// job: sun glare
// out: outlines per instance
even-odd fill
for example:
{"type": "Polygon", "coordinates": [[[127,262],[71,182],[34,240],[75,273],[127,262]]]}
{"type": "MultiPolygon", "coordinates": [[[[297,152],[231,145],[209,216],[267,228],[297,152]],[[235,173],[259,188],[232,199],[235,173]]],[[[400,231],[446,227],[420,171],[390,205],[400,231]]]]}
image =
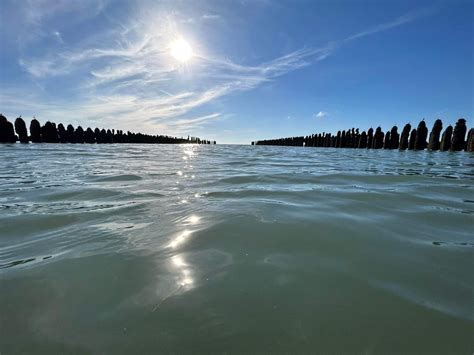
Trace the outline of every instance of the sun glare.
{"type": "Polygon", "coordinates": [[[174,58],[178,61],[182,63],[184,63],[188,61],[192,58],[193,54],[192,48],[191,47],[188,42],[181,38],[179,38],[171,43],[170,46],[170,52],[173,57],[174,58]]]}

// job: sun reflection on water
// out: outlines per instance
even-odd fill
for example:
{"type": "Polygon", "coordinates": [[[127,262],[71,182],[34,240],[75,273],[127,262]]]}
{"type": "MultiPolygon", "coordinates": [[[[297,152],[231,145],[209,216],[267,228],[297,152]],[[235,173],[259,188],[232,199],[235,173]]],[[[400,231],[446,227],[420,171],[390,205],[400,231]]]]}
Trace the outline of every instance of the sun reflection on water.
{"type": "Polygon", "coordinates": [[[174,248],[178,247],[180,245],[185,242],[187,238],[191,235],[192,232],[188,230],[186,230],[182,232],[175,238],[170,242],[169,247],[174,248]]]}
{"type": "Polygon", "coordinates": [[[195,215],[191,215],[188,219],[189,223],[194,224],[198,223],[201,219],[199,216],[195,215]]]}
{"type": "Polygon", "coordinates": [[[179,274],[180,274],[177,281],[178,285],[183,287],[187,286],[188,287],[194,283],[194,279],[193,279],[191,270],[189,269],[187,264],[183,256],[179,255],[175,255],[172,259],[172,263],[174,267],[178,270],[179,274]]]}
{"type": "MultiPolygon", "coordinates": [[[[173,279],[178,288],[174,293],[186,291],[195,286],[195,282],[193,268],[186,260],[182,253],[173,255],[168,263],[173,270],[173,279]]],[[[186,186],[188,179],[194,179],[195,175],[191,174],[189,170],[193,170],[193,165],[188,164],[197,157],[199,148],[194,145],[182,145],[182,157],[183,163],[181,169],[177,169],[176,174],[177,179],[176,184],[186,186]]],[[[172,238],[168,245],[175,253],[187,242],[194,231],[189,229],[186,229],[181,232],[172,238]]],[[[201,217],[196,214],[191,213],[183,218],[180,223],[185,226],[198,225],[201,221],[201,217]]],[[[194,201],[181,194],[177,200],[182,204],[189,204],[194,201]]],[[[200,194],[196,193],[195,198],[200,197],[200,194]]]]}

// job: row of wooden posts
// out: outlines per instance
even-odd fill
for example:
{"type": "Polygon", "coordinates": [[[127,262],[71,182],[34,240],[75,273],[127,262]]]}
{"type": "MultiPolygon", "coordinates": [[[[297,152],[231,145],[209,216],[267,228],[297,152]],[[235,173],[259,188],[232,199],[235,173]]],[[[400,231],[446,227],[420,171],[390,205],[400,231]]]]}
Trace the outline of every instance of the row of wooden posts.
{"type": "Polygon", "coordinates": [[[439,150],[444,151],[474,151],[474,128],[470,129],[466,137],[466,119],[459,119],[454,128],[450,124],[441,135],[443,125],[441,120],[437,119],[434,124],[429,137],[425,121],[423,120],[419,123],[417,128],[411,129],[411,124],[406,124],[399,135],[397,126],[393,126],[392,129],[384,134],[380,126],[375,129],[375,133],[372,127],[366,132],[359,133],[359,129],[354,129],[338,131],[336,136],[329,133],[315,134],[308,136],[291,137],[276,139],[264,140],[252,142],[252,145],[304,146],[309,147],[357,148],[378,149],[422,150],[427,149],[435,151],[439,150]]]}
{"type": "Polygon", "coordinates": [[[27,143],[31,142],[36,143],[142,143],[181,144],[185,143],[204,144],[216,144],[216,141],[204,140],[197,137],[180,138],[160,135],[152,135],[128,132],[125,133],[121,130],[100,129],[96,127],[93,131],[90,127],[85,130],[79,125],[76,129],[70,124],[66,127],[61,123],[56,126],[56,124],[48,121],[42,127],[37,119],[33,119],[30,124],[30,135],[28,133],[25,121],[20,116],[15,120],[14,125],[8,121],[4,115],[0,114],[0,143],[14,143],[18,141],[22,143],[27,143]]]}

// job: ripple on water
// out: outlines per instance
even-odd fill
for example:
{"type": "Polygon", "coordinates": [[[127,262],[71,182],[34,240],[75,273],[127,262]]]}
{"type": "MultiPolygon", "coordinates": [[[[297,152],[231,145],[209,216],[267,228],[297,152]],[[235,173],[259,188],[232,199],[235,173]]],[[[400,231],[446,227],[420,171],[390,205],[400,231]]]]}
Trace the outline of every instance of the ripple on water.
{"type": "Polygon", "coordinates": [[[137,175],[129,174],[124,174],[120,175],[115,175],[96,178],[91,179],[96,182],[113,182],[132,181],[138,181],[143,179],[143,178],[137,175]]]}

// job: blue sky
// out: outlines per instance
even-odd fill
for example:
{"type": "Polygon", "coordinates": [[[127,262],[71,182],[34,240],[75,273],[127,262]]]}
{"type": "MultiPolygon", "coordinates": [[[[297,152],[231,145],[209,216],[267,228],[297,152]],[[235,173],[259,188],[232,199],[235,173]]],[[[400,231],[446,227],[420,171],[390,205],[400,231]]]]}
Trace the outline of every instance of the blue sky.
{"type": "Polygon", "coordinates": [[[395,124],[401,128],[407,122],[415,124],[424,117],[430,128],[435,118],[441,118],[446,125],[463,116],[472,127],[474,70],[473,45],[474,1],[382,1],[342,0],[282,1],[262,0],[220,1],[20,0],[2,0],[0,4],[0,65],[0,109],[10,120],[20,115],[28,119],[35,115],[42,123],[48,120],[76,125],[111,128],[181,136],[196,135],[226,143],[248,143],[253,140],[306,134],[358,127],[363,129],[380,124],[385,131],[395,124]],[[179,38],[188,42],[194,56],[184,63],[177,60],[170,54],[170,44],[179,38]]]}

